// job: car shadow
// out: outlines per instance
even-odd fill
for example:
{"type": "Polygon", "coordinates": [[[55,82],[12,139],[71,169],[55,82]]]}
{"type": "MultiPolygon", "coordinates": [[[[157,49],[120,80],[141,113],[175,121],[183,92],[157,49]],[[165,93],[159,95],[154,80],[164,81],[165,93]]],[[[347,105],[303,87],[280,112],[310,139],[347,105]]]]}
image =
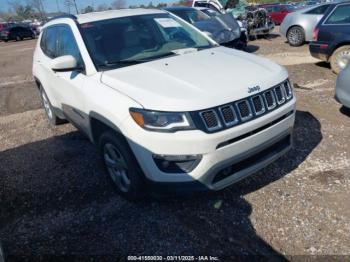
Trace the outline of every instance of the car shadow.
{"type": "Polygon", "coordinates": [[[339,110],[342,114],[347,116],[350,117],[350,108],[348,108],[344,106],[342,106],[339,110]]]}
{"type": "Polygon", "coordinates": [[[328,69],[331,69],[330,64],[326,62],[322,61],[320,62],[315,63],[316,66],[328,69]]]}
{"type": "Polygon", "coordinates": [[[129,202],[117,195],[93,145],[78,132],[74,132],[21,146],[0,152],[1,187],[0,196],[0,238],[5,256],[45,256],[56,255],[95,256],[107,256],[125,260],[127,255],[207,255],[219,257],[224,261],[258,255],[283,261],[284,257],[260,237],[255,230],[250,219],[253,206],[243,197],[283,177],[298,167],[322,140],[321,127],[320,122],[309,112],[297,111],[294,135],[294,147],[289,153],[258,173],[222,191],[215,193],[204,193],[191,198],[148,199],[138,202],[129,202]]]}
{"type": "Polygon", "coordinates": [[[255,45],[248,44],[245,50],[245,51],[249,53],[253,53],[257,52],[260,48],[259,46],[255,45]]]}

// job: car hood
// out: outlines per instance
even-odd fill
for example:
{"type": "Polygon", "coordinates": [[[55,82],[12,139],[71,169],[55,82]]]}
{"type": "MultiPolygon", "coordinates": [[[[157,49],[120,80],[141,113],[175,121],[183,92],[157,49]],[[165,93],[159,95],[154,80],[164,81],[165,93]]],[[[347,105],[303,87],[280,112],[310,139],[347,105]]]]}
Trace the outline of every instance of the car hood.
{"type": "Polygon", "coordinates": [[[239,38],[241,33],[239,25],[235,19],[231,14],[223,14],[209,19],[196,22],[193,25],[202,31],[210,32],[212,38],[219,44],[227,43],[239,38]]]}
{"type": "Polygon", "coordinates": [[[147,109],[166,111],[191,111],[209,108],[215,106],[238,100],[251,95],[248,92],[248,88],[260,86],[261,90],[267,89],[285,80],[288,76],[287,71],[282,67],[266,59],[240,51],[223,47],[218,47],[171,57],[131,66],[121,68],[104,72],[101,77],[102,83],[130,97],[147,109]]]}

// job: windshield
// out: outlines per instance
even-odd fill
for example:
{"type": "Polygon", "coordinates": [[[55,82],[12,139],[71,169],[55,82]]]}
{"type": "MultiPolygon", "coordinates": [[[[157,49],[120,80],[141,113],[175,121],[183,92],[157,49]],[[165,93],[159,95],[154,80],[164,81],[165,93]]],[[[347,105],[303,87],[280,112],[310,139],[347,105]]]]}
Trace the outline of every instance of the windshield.
{"type": "Polygon", "coordinates": [[[145,15],[125,17],[88,23],[81,25],[82,34],[90,54],[96,66],[99,71],[131,65],[133,64],[146,62],[168,56],[178,55],[180,50],[187,49],[194,51],[215,46],[210,41],[191,27],[170,14],[152,14],[150,15],[145,15]]]}
{"type": "Polygon", "coordinates": [[[169,11],[185,20],[186,21],[192,24],[196,23],[197,22],[210,19],[210,17],[206,14],[205,13],[195,9],[177,10],[172,10],[170,9],[169,11]]]}

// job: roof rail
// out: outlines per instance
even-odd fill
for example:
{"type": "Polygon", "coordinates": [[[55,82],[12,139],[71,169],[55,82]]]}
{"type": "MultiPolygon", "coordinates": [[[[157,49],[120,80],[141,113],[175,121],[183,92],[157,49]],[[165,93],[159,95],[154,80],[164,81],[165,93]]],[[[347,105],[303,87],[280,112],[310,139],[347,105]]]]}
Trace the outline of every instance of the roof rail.
{"type": "Polygon", "coordinates": [[[74,15],[70,14],[62,14],[64,15],[60,15],[52,18],[47,21],[49,22],[53,20],[64,18],[68,18],[73,20],[76,21],[77,19],[78,18],[74,15]]]}

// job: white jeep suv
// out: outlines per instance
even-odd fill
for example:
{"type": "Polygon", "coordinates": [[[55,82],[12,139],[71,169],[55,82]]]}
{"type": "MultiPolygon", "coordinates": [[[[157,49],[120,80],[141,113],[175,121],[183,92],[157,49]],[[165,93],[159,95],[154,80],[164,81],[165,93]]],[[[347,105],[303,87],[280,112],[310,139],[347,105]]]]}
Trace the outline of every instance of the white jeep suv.
{"type": "Polygon", "coordinates": [[[291,136],[295,118],[295,99],[287,71],[282,67],[265,59],[243,52],[219,46],[212,40],[191,25],[165,11],[145,9],[126,9],[55,18],[45,25],[39,39],[34,55],[33,74],[40,90],[47,116],[52,124],[59,124],[68,120],[89,137],[99,148],[108,172],[113,180],[119,193],[129,198],[139,197],[145,190],[167,190],[172,187],[175,191],[208,189],[213,190],[222,189],[259,170],[284,154],[291,148],[291,136]]]}

